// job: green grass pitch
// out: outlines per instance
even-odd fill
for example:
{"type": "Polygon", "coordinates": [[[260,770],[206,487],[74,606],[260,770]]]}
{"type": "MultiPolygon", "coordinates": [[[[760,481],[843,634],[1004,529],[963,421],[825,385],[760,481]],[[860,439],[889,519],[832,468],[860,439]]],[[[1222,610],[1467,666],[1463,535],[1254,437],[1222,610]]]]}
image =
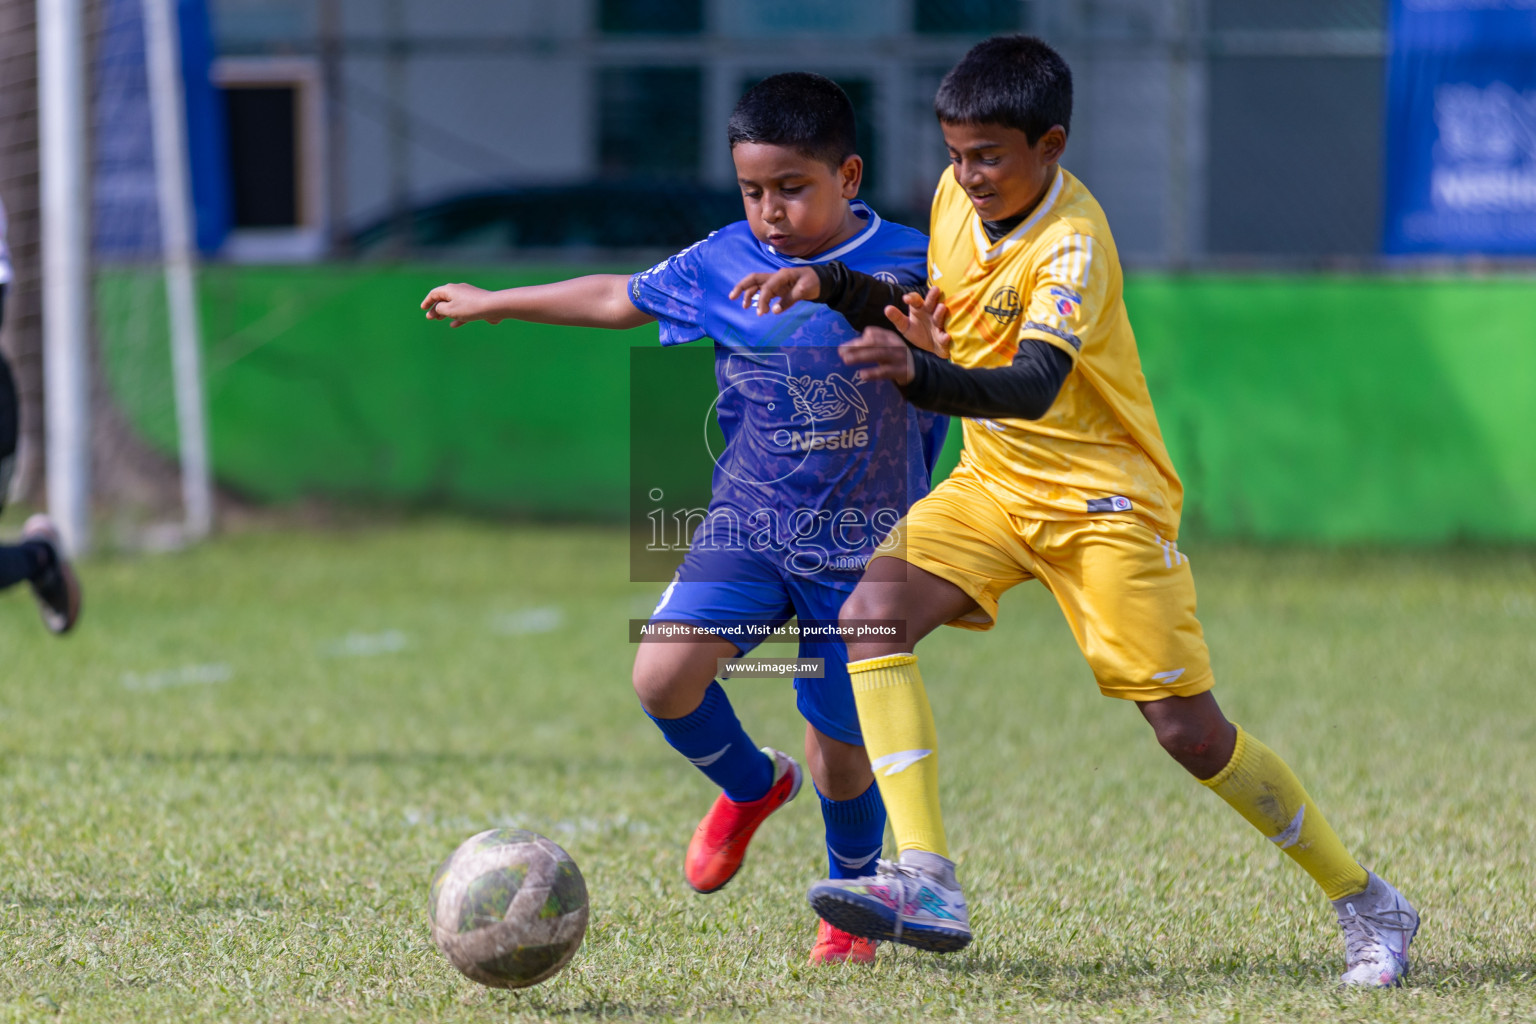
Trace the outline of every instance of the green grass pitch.
{"type": "MultiPolygon", "coordinates": [[[[1342,947],[1330,910],[1303,874],[1160,752],[1133,708],[1099,697],[1059,614],[1038,586],[1013,593],[993,634],[940,633],[921,650],[943,744],[948,821],[979,936],[970,950],[944,958],[886,947],[872,967],[807,968],[814,922],[802,894],[824,867],[814,795],[808,792],[764,827],[740,876],[719,895],[694,896],[681,879],[682,848],[713,793],[644,720],[630,690],[626,619],[645,615],[660,587],[629,584],[620,532],[431,520],[350,530],[249,531],[170,557],[102,558],[85,565],[89,600],[79,635],[60,641],[45,634],[23,593],[0,600],[6,660],[0,695],[0,1020],[119,1021],[949,1020],[1130,1021],[1532,1021],[1536,1012],[1536,551],[1342,553],[1190,547],[1226,710],[1290,760],[1358,856],[1390,877],[1424,913],[1409,986],[1396,992],[1337,993],[1342,947]],[[453,973],[429,941],[424,902],[433,867],[473,831],[514,823],[552,836],[578,859],[594,899],[588,941],[564,974],[525,993],[487,992],[453,973]]],[[[730,689],[756,740],[798,751],[802,732],[787,684],[744,679],[730,689]]]]}

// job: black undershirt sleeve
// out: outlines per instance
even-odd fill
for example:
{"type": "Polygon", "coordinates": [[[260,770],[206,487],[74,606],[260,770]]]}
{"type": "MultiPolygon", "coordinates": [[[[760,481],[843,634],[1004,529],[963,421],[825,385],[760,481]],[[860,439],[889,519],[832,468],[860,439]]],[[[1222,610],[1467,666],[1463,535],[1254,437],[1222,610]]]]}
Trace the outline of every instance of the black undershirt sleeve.
{"type": "Polygon", "coordinates": [[[827,306],[842,315],[857,332],[871,326],[895,329],[884,314],[885,307],[891,305],[904,308],[902,296],[908,292],[922,289],[910,289],[850,269],[839,261],[812,265],[819,281],[819,297],[814,301],[827,306]]]}
{"type": "MultiPolygon", "coordinates": [[[[943,414],[970,417],[1039,419],[1054,401],[1073,365],[1071,358],[1059,348],[1037,339],[1022,339],[1013,362],[1007,367],[968,370],[909,344],[914,356],[915,378],[901,390],[909,402],[918,407],[943,414]]],[[[893,328],[883,311],[887,305],[903,306],[902,296],[910,289],[850,269],[840,262],[835,261],[813,265],[819,284],[818,302],[838,312],[859,332],[870,326],[893,328]]]]}
{"type": "Polygon", "coordinates": [[[1014,361],[1007,367],[966,369],[919,349],[913,348],[914,379],[901,390],[909,402],[917,407],[944,414],[967,417],[1038,419],[1046,413],[1057,396],[1073,365],[1071,358],[1061,349],[1035,338],[1021,339],[1014,361]]]}

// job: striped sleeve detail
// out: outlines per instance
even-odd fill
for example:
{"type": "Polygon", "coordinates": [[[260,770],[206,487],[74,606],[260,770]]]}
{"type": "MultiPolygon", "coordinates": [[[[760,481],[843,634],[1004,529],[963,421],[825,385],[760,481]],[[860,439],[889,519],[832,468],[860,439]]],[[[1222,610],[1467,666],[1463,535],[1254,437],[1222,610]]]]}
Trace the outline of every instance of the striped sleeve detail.
{"type": "Polygon", "coordinates": [[[1051,244],[1044,255],[1035,279],[1022,329],[1065,343],[1075,354],[1084,348],[1084,330],[1095,323],[1105,296],[1105,271],[1101,264],[1104,257],[1102,249],[1090,235],[1076,233],[1064,235],[1051,244]]]}
{"type": "Polygon", "coordinates": [[[1041,279],[1049,285],[1064,286],[1074,294],[1080,305],[1083,293],[1088,289],[1096,250],[1093,238],[1086,235],[1074,234],[1065,236],[1061,239],[1046,266],[1041,279]]]}

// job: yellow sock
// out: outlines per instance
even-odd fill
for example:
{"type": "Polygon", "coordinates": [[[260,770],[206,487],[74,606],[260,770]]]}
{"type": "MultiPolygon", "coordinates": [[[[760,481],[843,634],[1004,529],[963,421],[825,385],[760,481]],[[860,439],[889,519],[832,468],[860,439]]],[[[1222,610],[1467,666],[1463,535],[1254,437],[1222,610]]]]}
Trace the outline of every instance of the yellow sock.
{"type": "Polygon", "coordinates": [[[1348,852],[1288,765],[1270,749],[1238,727],[1235,750],[1227,766],[1213,778],[1202,781],[1297,863],[1321,886],[1330,901],[1363,892],[1368,882],[1367,873],[1348,852]]]}
{"type": "Polygon", "coordinates": [[[918,850],[949,856],[939,803],[936,728],[914,654],[898,654],[850,662],[848,667],[863,737],[899,851],[918,850]]]}

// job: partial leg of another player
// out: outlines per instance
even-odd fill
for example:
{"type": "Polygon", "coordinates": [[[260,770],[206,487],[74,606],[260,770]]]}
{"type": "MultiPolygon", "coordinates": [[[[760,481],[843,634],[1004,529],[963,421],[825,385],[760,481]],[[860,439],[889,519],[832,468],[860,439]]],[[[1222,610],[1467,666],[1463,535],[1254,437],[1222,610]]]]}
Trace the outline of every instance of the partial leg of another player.
{"type": "Polygon", "coordinates": [[[1176,696],[1137,704],[1165,750],[1183,767],[1224,800],[1317,881],[1338,914],[1346,945],[1345,986],[1385,987],[1399,984],[1408,971],[1408,949],[1418,929],[1418,913],[1391,885],[1356,862],[1287,763],[1248,732],[1227,721],[1210,691],[1187,697],[1176,696]]]}
{"type": "MultiPolygon", "coordinates": [[[[697,827],[685,857],[685,878],[696,891],[709,894],[722,888],[738,873],[756,829],[774,812],[798,795],[802,770],[787,754],[768,748],[756,749],[740,724],[724,690],[714,678],[719,659],[737,656],[738,645],[725,640],[683,643],[642,642],[634,668],[634,685],[644,708],[672,745],[723,790],[697,827]]],[[[863,747],[830,737],[807,724],[806,757],[819,794],[826,831],[828,855],[834,874],[848,874],[841,865],[864,866],[879,856],[886,817],[863,747]]],[[[822,923],[810,958],[812,963],[867,962],[874,958],[874,943],[822,923]]]]}
{"type": "MultiPolygon", "coordinates": [[[[835,637],[802,637],[798,654],[801,663],[820,662],[823,670],[795,677],[796,706],[806,721],[806,758],[819,795],[825,830],[828,868],[831,878],[850,879],[873,871],[883,847],[887,812],[871,771],[850,676],[847,645],[835,637]]],[[[836,621],[856,582],[838,575],[785,578],[796,617],[801,623],[836,621]]],[[[813,963],[868,962],[875,958],[876,943],[868,938],[853,935],[824,920],[818,921],[818,936],[810,958],[813,963]]]]}
{"type": "Polygon", "coordinates": [[[715,679],[718,659],[738,656],[739,646],[727,640],[679,642],[648,640],[638,646],[632,682],[643,707],[671,745],[723,791],[697,828],[685,856],[685,878],[696,891],[709,894],[725,886],[739,870],[752,837],[765,818],[798,795],[802,778],[800,766],[788,755],[770,748],[756,748],[741,725],[723,687],[715,679]]]}
{"type": "Polygon", "coordinates": [[[808,898],[820,917],[843,930],[872,939],[885,939],[940,952],[961,949],[971,940],[967,908],[950,859],[939,805],[937,739],[932,714],[913,649],[928,632],[973,610],[976,602],[956,585],[893,556],[875,558],[841,612],[845,627],[872,620],[903,621],[906,635],[899,640],[857,641],[848,643],[850,677],[868,755],[891,821],[899,855],[896,862],[880,862],[875,873],[852,879],[833,877],[812,887],[808,898]]]}
{"type": "Polygon", "coordinates": [[[0,590],[25,581],[29,583],[45,626],[54,634],[63,634],[72,629],[79,618],[82,601],[82,592],[75,573],[63,553],[63,545],[51,519],[45,515],[34,515],[25,522],[21,542],[14,545],[0,545],[0,590]]]}
{"type": "MultiPolygon", "coordinates": [[[[870,769],[865,747],[832,737],[807,722],[805,742],[806,761],[819,797],[824,824],[829,871],[832,878],[853,878],[871,871],[882,850],[886,820],[884,805],[870,769]]],[[[810,956],[810,963],[871,962],[875,955],[875,941],[847,933],[824,920],[819,922],[818,934],[810,956]]]]}
{"type": "Polygon", "coordinates": [[[1189,559],[1173,545],[1135,522],[1098,521],[1081,524],[1039,524],[1031,535],[1032,567],[1054,593],[1104,694],[1135,701],[1165,750],[1309,873],[1338,911],[1347,947],[1346,985],[1392,985],[1407,971],[1407,948],[1417,928],[1417,914],[1397,892],[1357,863],[1285,761],[1250,734],[1227,720],[1213,695],[1209,655],[1196,612],[1196,594],[1189,559]]]}

